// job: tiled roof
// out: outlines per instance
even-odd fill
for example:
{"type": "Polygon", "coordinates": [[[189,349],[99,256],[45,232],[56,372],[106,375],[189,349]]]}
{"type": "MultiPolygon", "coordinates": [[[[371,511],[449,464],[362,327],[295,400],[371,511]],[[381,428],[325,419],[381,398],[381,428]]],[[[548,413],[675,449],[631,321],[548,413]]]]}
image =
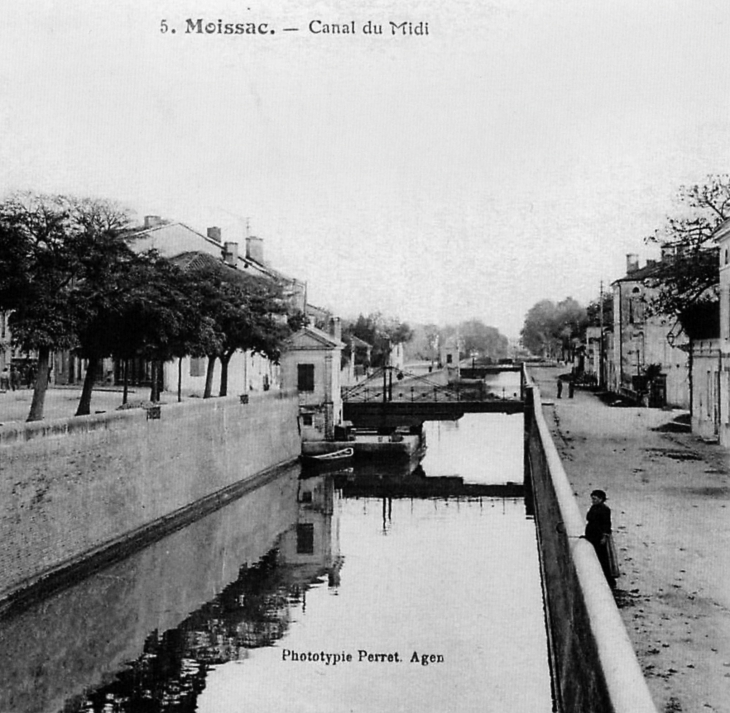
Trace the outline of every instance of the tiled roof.
{"type": "MultiPolygon", "coordinates": [[[[158,231],[177,226],[189,231],[199,238],[217,249],[222,251],[224,247],[222,243],[217,241],[179,221],[172,221],[161,223],[147,228],[143,227],[130,231],[130,237],[142,237],[158,231]]],[[[299,280],[288,276],[271,267],[267,264],[262,263],[243,255],[238,255],[238,262],[245,266],[249,266],[273,279],[294,284],[301,284],[299,280]]]]}
{"type": "Polygon", "coordinates": [[[307,339],[327,348],[342,348],[345,346],[343,342],[330,335],[322,330],[312,326],[305,326],[287,340],[289,347],[296,349],[298,344],[302,344],[307,339]]]}
{"type": "Polygon", "coordinates": [[[354,335],[349,338],[352,345],[356,347],[362,347],[370,349],[372,348],[372,345],[354,335]]]}
{"type": "Polygon", "coordinates": [[[658,276],[661,272],[661,264],[658,262],[653,262],[643,267],[626,274],[625,276],[614,280],[612,284],[623,282],[635,281],[640,282],[658,276]]]}
{"type": "Polygon", "coordinates": [[[235,283],[245,285],[249,285],[263,279],[260,277],[232,267],[226,264],[221,260],[216,258],[209,254],[196,251],[189,251],[177,255],[170,259],[171,262],[179,267],[183,270],[192,270],[206,268],[213,270],[223,279],[235,283]]]}

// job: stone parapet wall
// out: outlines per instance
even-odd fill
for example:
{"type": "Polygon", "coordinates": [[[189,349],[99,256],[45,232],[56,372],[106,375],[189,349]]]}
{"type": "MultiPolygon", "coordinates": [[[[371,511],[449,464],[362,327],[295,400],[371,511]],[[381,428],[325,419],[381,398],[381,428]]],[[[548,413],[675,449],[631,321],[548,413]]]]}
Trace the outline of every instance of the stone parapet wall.
{"type": "Polygon", "coordinates": [[[297,427],[298,401],[294,392],[270,392],[252,396],[246,405],[238,398],[209,399],[161,406],[158,419],[141,409],[0,428],[0,599],[144,529],[265,470],[294,460],[302,448],[297,427]]]}
{"type": "Polygon", "coordinates": [[[567,713],[656,713],[649,691],[612,595],[591,544],[583,538],[584,522],[542,413],[542,406],[538,389],[530,384],[526,389],[525,428],[526,465],[533,491],[545,599],[552,672],[558,712],[567,713]]]}

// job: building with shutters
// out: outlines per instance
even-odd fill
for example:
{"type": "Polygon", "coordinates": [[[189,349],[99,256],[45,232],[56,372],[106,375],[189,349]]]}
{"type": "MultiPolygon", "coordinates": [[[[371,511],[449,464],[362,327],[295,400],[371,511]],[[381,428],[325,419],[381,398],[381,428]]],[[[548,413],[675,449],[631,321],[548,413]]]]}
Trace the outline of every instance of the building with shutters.
{"type": "MultiPolygon", "coordinates": [[[[607,367],[609,390],[640,402],[648,403],[649,395],[646,389],[647,366],[658,365],[662,371],[657,382],[662,384],[661,403],[652,403],[657,406],[666,404],[689,409],[690,390],[689,385],[688,340],[676,319],[666,315],[652,314],[649,309],[649,304],[657,289],[651,286],[652,279],[659,274],[658,262],[650,260],[643,268],[639,267],[638,256],[630,253],[627,257],[627,271],[625,276],[613,282],[613,350],[608,356],[611,363],[607,367]]],[[[662,259],[670,259],[669,255],[665,253],[662,259]]]]}

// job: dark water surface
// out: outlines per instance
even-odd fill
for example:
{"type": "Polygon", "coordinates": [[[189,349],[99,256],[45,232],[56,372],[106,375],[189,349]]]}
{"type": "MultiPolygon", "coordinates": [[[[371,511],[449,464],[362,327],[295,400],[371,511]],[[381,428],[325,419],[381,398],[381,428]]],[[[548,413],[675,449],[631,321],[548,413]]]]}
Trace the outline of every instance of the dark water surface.
{"type": "MultiPolygon", "coordinates": [[[[0,712],[31,711],[206,711],[212,713],[252,711],[370,711],[475,711],[549,713],[552,709],[534,526],[521,499],[480,497],[396,498],[348,495],[355,483],[408,479],[407,469],[368,468],[359,482],[357,474],[299,479],[297,467],[226,507],[0,625],[0,712]]],[[[428,451],[417,478],[459,476],[472,483],[522,481],[521,416],[482,414],[427,425],[428,451]]]]}

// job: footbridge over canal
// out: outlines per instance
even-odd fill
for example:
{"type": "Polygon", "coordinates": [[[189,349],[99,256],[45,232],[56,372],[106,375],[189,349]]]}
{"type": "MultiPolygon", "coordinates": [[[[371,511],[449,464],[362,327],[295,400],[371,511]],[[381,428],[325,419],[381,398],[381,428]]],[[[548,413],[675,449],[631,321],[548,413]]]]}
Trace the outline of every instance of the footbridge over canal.
{"type": "Polygon", "coordinates": [[[514,365],[507,365],[486,370],[462,370],[462,378],[453,382],[447,382],[446,372],[442,371],[421,375],[400,372],[394,377],[394,368],[380,369],[365,380],[343,392],[343,417],[357,428],[391,428],[401,426],[417,426],[428,420],[455,420],[467,413],[521,413],[524,408],[523,396],[525,380],[522,367],[514,365]],[[489,375],[498,375],[503,372],[520,372],[520,386],[508,389],[504,387],[491,388],[485,378],[489,375]]]}

